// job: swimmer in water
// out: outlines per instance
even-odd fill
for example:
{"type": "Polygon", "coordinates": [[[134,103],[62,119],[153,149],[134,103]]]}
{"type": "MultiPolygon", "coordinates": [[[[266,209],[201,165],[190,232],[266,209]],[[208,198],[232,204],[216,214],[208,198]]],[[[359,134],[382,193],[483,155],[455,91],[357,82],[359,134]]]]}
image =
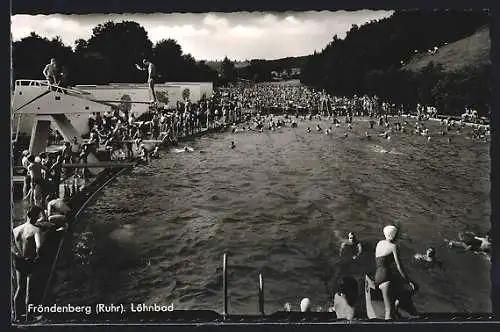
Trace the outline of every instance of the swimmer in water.
{"type": "Polygon", "coordinates": [[[234,149],[236,147],[234,141],[232,141],[231,144],[231,149],[234,149]]]}
{"type": "Polygon", "coordinates": [[[188,146],[185,146],[184,148],[184,152],[193,152],[194,150],[194,149],[188,146]]]}
{"type": "Polygon", "coordinates": [[[473,233],[467,232],[460,232],[458,235],[459,241],[448,241],[448,245],[451,247],[455,247],[462,248],[468,251],[484,252],[489,253],[491,250],[491,239],[489,235],[487,235],[484,237],[475,236],[473,233]]]}
{"type": "Polygon", "coordinates": [[[414,258],[416,262],[430,264],[434,264],[439,263],[436,258],[436,251],[434,248],[430,247],[431,248],[428,248],[424,254],[418,253],[414,255],[414,258]]]}
{"type": "Polygon", "coordinates": [[[159,159],[159,146],[157,145],[155,145],[154,149],[151,153],[150,158],[153,159],[159,159]]]}
{"type": "Polygon", "coordinates": [[[390,136],[389,135],[391,131],[390,129],[388,130],[383,133],[382,133],[378,135],[387,139],[389,139],[390,136]]]}
{"type": "Polygon", "coordinates": [[[316,131],[321,132],[322,130],[323,129],[319,126],[321,125],[317,125],[316,127],[316,131]]]}
{"type": "Polygon", "coordinates": [[[361,255],[362,251],[362,245],[357,239],[354,233],[353,232],[349,232],[348,234],[348,238],[344,240],[343,241],[340,248],[340,252],[339,255],[341,256],[347,252],[352,259],[355,260],[361,255]]]}
{"type": "Polygon", "coordinates": [[[308,132],[306,133],[311,133],[311,130],[309,126],[306,131],[308,132]]]}

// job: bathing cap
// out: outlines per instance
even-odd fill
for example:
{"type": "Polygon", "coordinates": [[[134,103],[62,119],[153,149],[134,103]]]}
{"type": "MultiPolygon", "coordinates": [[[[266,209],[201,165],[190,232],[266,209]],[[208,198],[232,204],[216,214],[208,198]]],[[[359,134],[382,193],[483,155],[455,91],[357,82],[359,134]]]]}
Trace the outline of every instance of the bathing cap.
{"type": "Polygon", "coordinates": [[[41,162],[41,158],[38,156],[36,156],[34,160],[35,163],[40,163],[41,162]]]}
{"type": "Polygon", "coordinates": [[[390,241],[394,239],[396,235],[398,230],[395,226],[391,225],[387,225],[389,226],[384,227],[383,232],[386,239],[390,241]]]}
{"type": "Polygon", "coordinates": [[[305,312],[310,311],[311,303],[309,299],[310,298],[303,298],[301,301],[300,305],[301,309],[301,312],[305,312]]]}

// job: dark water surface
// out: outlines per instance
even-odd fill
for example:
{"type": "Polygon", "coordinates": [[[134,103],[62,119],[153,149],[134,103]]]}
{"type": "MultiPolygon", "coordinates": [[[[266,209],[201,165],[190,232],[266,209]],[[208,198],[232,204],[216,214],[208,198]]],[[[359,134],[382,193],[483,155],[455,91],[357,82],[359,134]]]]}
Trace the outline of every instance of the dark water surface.
{"type": "Polygon", "coordinates": [[[199,309],[222,310],[222,255],[225,250],[229,255],[229,310],[233,313],[257,313],[258,272],[263,272],[265,282],[266,312],[278,311],[286,301],[297,305],[302,297],[310,297],[315,305],[324,305],[328,302],[327,284],[333,288],[340,275],[353,274],[361,281],[365,272],[374,273],[374,245],[383,238],[382,227],[395,222],[402,225],[401,254],[409,275],[421,286],[415,299],[418,310],[429,312],[490,312],[490,263],[482,256],[448,248],[443,239],[455,239],[458,231],[467,229],[482,233],[490,228],[490,167],[489,144],[454,135],[452,144],[437,134],[437,123],[428,123],[433,139],[428,143],[426,137],[397,133],[388,141],[375,136],[384,129],[368,130],[374,137],[370,142],[359,138],[369,126],[367,120],[355,119],[353,132],[345,139],[341,137],[346,130],[344,124],[330,136],[318,133],[306,133],[305,128],[320,122],[324,128],[330,126],[326,121],[300,121],[297,129],[286,128],[262,133],[213,134],[191,142],[197,153],[163,153],[162,158],[121,177],[104,190],[98,201],[88,207],[64,256],[64,266],[56,276],[57,304],[75,304],[131,302],[166,304],[173,303],[176,309],[199,309]],[[365,252],[358,262],[343,262],[338,259],[339,240],[335,233],[345,236],[348,231],[354,231],[365,246],[365,252]],[[424,251],[428,246],[434,246],[443,265],[442,269],[421,267],[412,261],[413,253],[424,251]],[[237,144],[235,149],[228,148],[232,139],[237,144]]]}

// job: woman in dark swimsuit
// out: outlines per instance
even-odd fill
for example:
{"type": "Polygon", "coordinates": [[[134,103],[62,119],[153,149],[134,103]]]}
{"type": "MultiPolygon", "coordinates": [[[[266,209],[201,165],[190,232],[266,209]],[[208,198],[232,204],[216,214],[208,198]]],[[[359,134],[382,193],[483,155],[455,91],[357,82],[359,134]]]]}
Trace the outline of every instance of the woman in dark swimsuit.
{"type": "Polygon", "coordinates": [[[375,253],[376,266],[375,281],[376,286],[381,290],[383,297],[385,309],[385,320],[392,319],[395,312],[395,303],[396,299],[394,295],[395,285],[398,279],[402,278],[405,282],[409,284],[412,289],[416,289],[413,283],[409,280],[404,272],[400,261],[396,244],[394,243],[397,237],[398,229],[394,226],[390,225],[385,227],[383,231],[384,233],[385,239],[378,242],[375,253]]]}

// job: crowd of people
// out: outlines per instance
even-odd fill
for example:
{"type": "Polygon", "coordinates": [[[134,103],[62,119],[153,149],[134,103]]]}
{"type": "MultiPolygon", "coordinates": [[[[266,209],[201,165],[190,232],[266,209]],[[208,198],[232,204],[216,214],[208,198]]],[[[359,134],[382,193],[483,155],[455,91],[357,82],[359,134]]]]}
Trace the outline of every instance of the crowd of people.
{"type": "Polygon", "coordinates": [[[137,158],[144,163],[153,158],[158,158],[160,144],[171,144],[176,145],[180,137],[193,135],[205,129],[213,129],[226,126],[231,123],[238,122],[243,116],[242,110],[234,100],[230,100],[227,95],[215,91],[214,95],[196,102],[188,100],[177,102],[175,110],[153,105],[147,113],[137,116],[132,113],[125,112],[117,108],[104,114],[94,113],[89,116],[89,137],[85,145],[86,151],[94,153],[98,150],[103,150],[107,152],[107,159],[114,160],[130,160],[137,158]],[[148,146],[145,141],[153,141],[153,147],[148,146]]]}
{"type": "MultiPolygon", "coordinates": [[[[25,308],[30,301],[29,290],[30,279],[39,261],[39,253],[46,231],[66,230],[72,212],[67,203],[68,194],[61,198],[60,185],[63,177],[72,174],[64,169],[64,164],[77,163],[86,164],[90,154],[99,155],[104,151],[108,160],[135,160],[146,163],[153,158],[159,158],[160,144],[177,145],[179,138],[197,133],[204,129],[226,128],[232,125],[232,132],[275,130],[283,127],[298,128],[298,120],[328,119],[332,124],[326,129],[317,124],[314,131],[332,136],[336,128],[342,127],[342,138],[348,137],[354,126],[353,116],[369,117],[369,126],[360,139],[372,140],[368,129],[383,128],[383,132],[375,134],[390,141],[392,133],[398,132],[413,135],[425,136],[430,142],[431,136],[425,122],[430,117],[429,112],[420,112],[420,105],[416,105],[417,119],[413,124],[396,116],[395,122],[390,116],[408,113],[403,107],[379,100],[376,96],[333,97],[322,91],[315,91],[303,86],[288,86],[268,84],[248,86],[234,86],[230,88],[215,90],[213,96],[196,101],[184,100],[171,109],[161,106],[153,99],[149,112],[137,116],[118,106],[102,114],[93,112],[88,118],[88,133],[83,145],[76,136],[69,142],[65,142],[62,151],[52,154],[44,152],[36,156],[25,150],[21,162],[26,173],[24,178],[23,195],[29,204],[25,222],[13,229],[12,253],[16,276],[15,310],[17,319],[22,315],[26,315],[25,308]],[[283,117],[274,117],[271,113],[281,113],[283,117]],[[146,145],[147,141],[153,141],[153,148],[146,145]]],[[[385,319],[395,318],[399,300],[394,289],[402,283],[414,292],[418,287],[404,272],[402,262],[398,254],[396,242],[398,229],[393,225],[383,228],[384,239],[377,244],[374,254],[377,269],[375,273],[374,283],[382,295],[386,311],[385,319]]],[[[333,295],[333,305],[328,311],[335,312],[338,318],[354,319],[359,286],[353,277],[345,277],[340,281],[338,290],[333,295]]],[[[491,247],[491,238],[461,233],[458,241],[449,241],[449,245],[475,251],[488,251],[491,247]]],[[[355,261],[363,252],[363,246],[353,233],[349,233],[340,250],[341,255],[347,253],[355,261]]],[[[459,134],[465,125],[464,121],[456,121],[449,118],[441,120],[439,136],[447,136],[451,143],[451,133],[459,134]]],[[[54,59],[44,70],[44,74],[52,85],[62,84],[54,59]]],[[[437,261],[435,248],[429,248],[425,254],[415,254],[415,260],[431,263],[437,261]]],[[[147,61],[137,68],[149,71],[148,83],[154,95],[154,65],[147,61]]],[[[473,130],[473,138],[482,139],[489,137],[489,127],[478,127],[473,130]]],[[[312,311],[310,298],[304,298],[300,304],[301,311],[312,311]]],[[[84,167],[82,173],[74,172],[75,176],[88,176],[84,167]]],[[[191,148],[185,147],[182,151],[191,152],[191,148]]],[[[236,147],[233,140],[231,148],[236,147]]],[[[307,132],[313,131],[309,126],[307,132]]]]}
{"type": "MultiPolygon", "coordinates": [[[[23,190],[24,198],[28,206],[24,223],[12,229],[12,237],[11,250],[16,282],[16,289],[14,297],[15,312],[15,319],[19,320],[23,315],[28,320],[28,313],[26,309],[29,303],[33,304],[32,297],[32,278],[35,274],[39,265],[48,257],[43,257],[42,250],[47,236],[51,233],[66,230],[72,213],[68,201],[75,192],[66,192],[61,198],[60,185],[64,175],[62,164],[63,154],[59,153],[52,155],[45,152],[35,156],[27,151],[23,151],[22,163],[25,170],[23,190]]],[[[63,186],[66,190],[70,190],[67,186],[63,186]]]]}
{"type": "MultiPolygon", "coordinates": [[[[318,124],[314,130],[332,134],[335,127],[341,127],[342,122],[346,122],[348,131],[344,133],[345,138],[353,128],[353,117],[369,117],[370,129],[374,129],[376,124],[386,130],[378,135],[391,140],[391,133],[398,132],[424,136],[430,141],[433,135],[446,136],[450,143],[452,139],[451,134],[461,134],[465,126],[472,124],[471,138],[488,141],[490,134],[489,125],[478,125],[467,122],[463,119],[453,119],[449,117],[436,118],[437,112],[435,107],[416,104],[414,110],[405,110],[402,105],[398,106],[389,102],[382,101],[376,96],[371,97],[367,96],[339,97],[330,96],[323,91],[319,92],[300,85],[289,85],[263,84],[250,86],[246,85],[232,87],[224,91],[231,99],[236,101],[242,108],[256,110],[257,116],[252,117],[253,125],[248,130],[276,129],[286,123],[278,123],[273,120],[272,114],[285,114],[285,122],[290,122],[292,127],[297,127],[297,122],[291,119],[326,119],[331,120],[332,127],[322,129],[318,124]],[[431,119],[440,121],[440,131],[431,135],[425,121],[431,119]],[[414,124],[410,124],[409,118],[413,118],[417,120],[414,124]],[[407,120],[400,120],[405,116],[407,120]]],[[[371,139],[367,132],[363,139],[371,139]]],[[[308,133],[312,131],[311,127],[307,129],[308,133]]]]}
{"type": "MultiPolygon", "coordinates": [[[[284,128],[299,128],[299,123],[306,126],[305,132],[335,136],[335,132],[340,133],[336,138],[346,138],[354,134],[354,126],[367,126],[363,129],[365,134],[358,138],[365,140],[385,139],[392,140],[396,133],[425,137],[428,143],[435,137],[440,137],[450,143],[455,136],[462,135],[468,123],[464,120],[454,120],[448,117],[440,119],[437,126],[428,126],[428,120],[437,117],[435,108],[425,108],[421,105],[416,105],[416,114],[412,115],[404,114],[392,105],[384,102],[380,103],[377,98],[330,98],[322,105],[321,93],[316,94],[303,86],[294,86],[282,87],[274,85],[238,87],[226,92],[245,106],[259,110],[250,120],[243,124],[233,126],[232,133],[274,131],[284,128]],[[324,128],[318,123],[307,127],[307,120],[329,120],[331,126],[324,128]],[[369,117],[368,124],[352,122],[355,116],[369,117]],[[333,100],[338,103],[331,106],[327,105],[333,100]]],[[[378,242],[374,254],[376,269],[372,283],[375,291],[379,292],[385,308],[385,315],[382,319],[394,319],[399,317],[399,310],[404,307],[407,317],[416,317],[418,314],[411,298],[418,289],[418,285],[405,273],[403,259],[399,256],[397,246],[398,230],[396,226],[390,225],[383,229],[384,239],[378,242]]],[[[356,312],[356,307],[359,303],[359,284],[353,276],[346,276],[339,281],[337,290],[332,294],[331,305],[326,308],[319,306],[314,307],[311,298],[306,297],[301,300],[298,307],[301,312],[316,311],[334,312],[337,318],[350,320],[356,317],[363,317],[363,313],[356,312]]],[[[456,241],[447,241],[448,246],[472,251],[489,256],[491,249],[491,239],[489,235],[481,236],[466,232],[460,232],[456,241]]],[[[362,243],[357,239],[355,234],[351,232],[346,239],[341,240],[340,254],[357,260],[364,251],[362,243]]],[[[429,267],[441,267],[443,262],[439,260],[434,247],[430,247],[423,253],[417,253],[412,257],[416,263],[429,267]]],[[[487,140],[490,135],[489,126],[474,126],[468,131],[470,139],[487,140]]],[[[292,311],[293,307],[290,303],[286,303],[283,310],[292,311]]]]}
{"type": "MultiPolygon", "coordinates": [[[[15,320],[28,319],[27,305],[32,302],[31,280],[41,261],[40,250],[43,246],[46,235],[50,232],[66,230],[72,217],[68,202],[72,195],[71,189],[64,185],[64,193],[61,193],[61,183],[70,176],[85,178],[92,175],[84,165],[88,163],[88,159],[91,154],[98,155],[100,160],[134,160],[145,162],[153,158],[159,158],[159,148],[162,143],[170,143],[175,145],[180,137],[192,135],[204,129],[215,129],[240,120],[243,116],[242,110],[234,100],[230,100],[227,94],[216,91],[212,97],[195,102],[188,100],[178,102],[174,110],[159,105],[153,100],[149,111],[140,118],[117,107],[112,107],[109,112],[90,114],[88,122],[88,133],[79,138],[75,137],[63,143],[62,149],[54,153],[44,152],[36,155],[27,150],[22,151],[21,166],[23,170],[23,197],[26,203],[26,218],[24,223],[13,228],[11,249],[16,277],[16,290],[14,298],[15,320]],[[64,166],[68,164],[81,164],[73,172],[64,166]],[[148,140],[156,142],[152,148],[143,143],[148,140]]],[[[60,76],[63,71],[57,68],[56,62],[53,58],[43,71],[49,83],[49,88],[60,87],[63,82],[60,76]]],[[[51,136],[53,143],[60,143],[62,139],[61,134],[54,130],[51,136]]],[[[144,65],[150,70],[151,64],[145,60],[144,65]]],[[[150,88],[154,89],[154,82],[149,81],[150,88]]]]}
{"type": "Polygon", "coordinates": [[[358,116],[367,116],[371,114],[397,114],[403,112],[402,106],[397,106],[388,102],[383,102],[376,96],[371,97],[367,96],[340,97],[332,96],[324,91],[317,91],[301,85],[257,84],[259,85],[244,85],[232,87],[229,91],[240,104],[245,108],[254,109],[263,114],[279,112],[292,113],[299,112],[300,114],[307,113],[320,114],[324,116],[333,115],[342,116],[348,113],[358,116]]]}

